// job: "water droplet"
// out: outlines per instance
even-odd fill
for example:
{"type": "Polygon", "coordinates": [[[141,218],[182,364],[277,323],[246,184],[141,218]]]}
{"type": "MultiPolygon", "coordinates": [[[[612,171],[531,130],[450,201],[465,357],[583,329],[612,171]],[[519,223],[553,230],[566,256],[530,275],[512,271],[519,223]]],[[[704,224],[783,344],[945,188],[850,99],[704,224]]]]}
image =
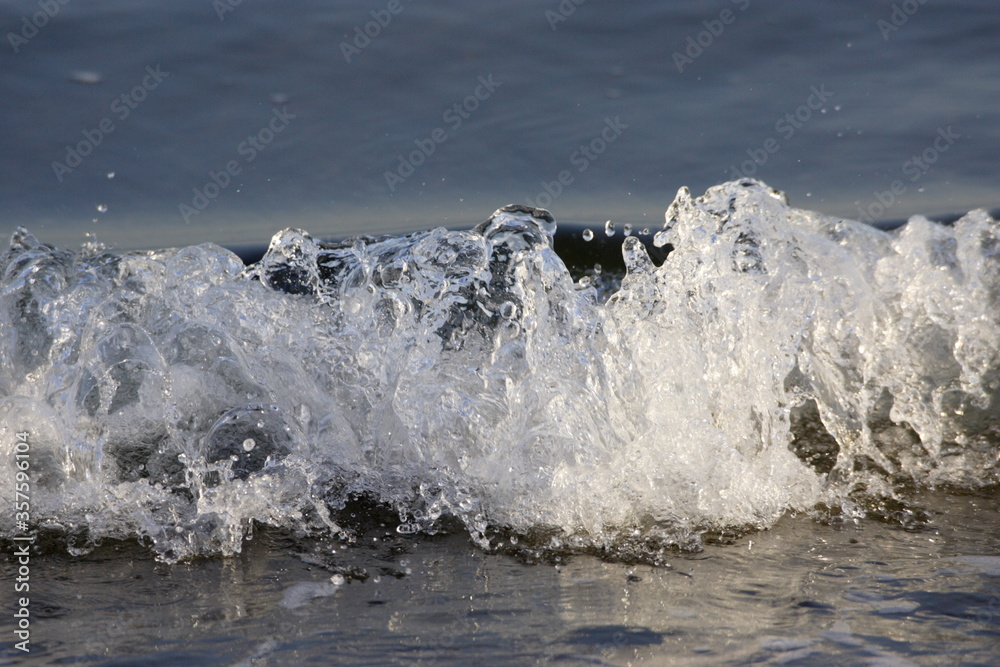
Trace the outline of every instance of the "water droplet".
{"type": "Polygon", "coordinates": [[[242,446],[245,451],[249,452],[253,450],[256,444],[255,440],[252,438],[248,438],[243,441],[242,446]]]}
{"type": "Polygon", "coordinates": [[[615,225],[610,219],[605,224],[605,231],[606,235],[610,237],[615,235],[615,225]]]}
{"type": "Polygon", "coordinates": [[[101,213],[107,212],[108,208],[108,206],[104,204],[100,204],[96,206],[97,211],[101,213]]]}
{"type": "Polygon", "coordinates": [[[641,230],[640,234],[645,235],[649,235],[650,233],[650,228],[646,227],[641,230]]]}
{"type": "Polygon", "coordinates": [[[84,84],[96,84],[102,82],[102,76],[97,72],[86,70],[78,70],[72,72],[70,76],[71,81],[84,84]]]}
{"type": "Polygon", "coordinates": [[[582,233],[583,240],[587,242],[591,241],[594,237],[593,231],[589,229],[585,229],[582,233]]]}
{"type": "Polygon", "coordinates": [[[632,225],[628,223],[626,223],[623,228],[623,232],[626,237],[631,235],[632,231],[632,225]]]}
{"type": "Polygon", "coordinates": [[[107,173],[107,177],[109,180],[115,178],[115,172],[113,171],[107,173]]]}

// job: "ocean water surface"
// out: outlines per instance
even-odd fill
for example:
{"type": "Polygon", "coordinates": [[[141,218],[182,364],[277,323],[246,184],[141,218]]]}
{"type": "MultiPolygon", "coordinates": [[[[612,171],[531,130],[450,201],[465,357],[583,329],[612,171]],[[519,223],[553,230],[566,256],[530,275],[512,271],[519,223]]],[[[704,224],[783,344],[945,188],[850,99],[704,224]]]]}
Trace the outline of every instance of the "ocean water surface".
{"type": "Polygon", "coordinates": [[[452,3],[224,2],[3,3],[0,205],[11,241],[0,256],[0,410],[5,663],[72,664],[655,664],[994,664],[1000,657],[1000,245],[995,37],[1000,17],[990,3],[514,2],[485,8],[452,3]]]}

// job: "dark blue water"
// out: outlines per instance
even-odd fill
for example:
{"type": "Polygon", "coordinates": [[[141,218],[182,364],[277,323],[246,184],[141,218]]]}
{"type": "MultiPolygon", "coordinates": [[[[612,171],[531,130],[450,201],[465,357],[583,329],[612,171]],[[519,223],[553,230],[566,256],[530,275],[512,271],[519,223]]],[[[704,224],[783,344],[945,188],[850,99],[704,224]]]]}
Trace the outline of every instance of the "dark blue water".
{"type": "Polygon", "coordinates": [[[562,221],[602,222],[608,218],[656,226],[680,185],[698,193],[741,172],[788,192],[793,204],[835,215],[892,219],[997,206],[1000,59],[995,51],[1000,15],[991,1],[904,3],[912,15],[888,2],[573,2],[435,3],[401,2],[394,15],[384,2],[244,2],[232,7],[192,1],[67,3],[27,41],[23,17],[40,11],[35,1],[3,2],[0,18],[6,37],[0,53],[0,210],[8,230],[24,223],[50,243],[76,244],[87,231],[117,246],[146,247],[201,242],[263,242],[278,228],[293,224],[323,235],[475,224],[502,204],[541,200],[562,221]],[[185,218],[181,210],[232,161],[239,172],[200,212],[185,218]],[[101,142],[69,173],[52,167],[88,137],[101,142]],[[257,149],[244,142],[266,129],[275,109],[288,113],[286,124],[257,149]],[[400,172],[400,156],[415,169],[401,182],[388,182],[386,172],[400,172]],[[611,142],[598,142],[608,120],[621,124],[611,142]],[[956,137],[933,148],[940,130],[956,137]],[[162,80],[148,79],[146,67],[160,68],[162,80]],[[926,151],[933,162],[907,165],[926,151]],[[113,131],[94,134],[104,120],[113,131]]]}

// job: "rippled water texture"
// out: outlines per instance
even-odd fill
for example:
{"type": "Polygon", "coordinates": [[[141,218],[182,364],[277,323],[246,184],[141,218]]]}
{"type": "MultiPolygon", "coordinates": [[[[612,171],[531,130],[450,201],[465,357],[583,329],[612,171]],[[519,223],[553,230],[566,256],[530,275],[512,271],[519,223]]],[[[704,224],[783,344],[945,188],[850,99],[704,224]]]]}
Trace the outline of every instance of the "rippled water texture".
{"type": "MultiPolygon", "coordinates": [[[[373,525],[388,524],[398,533],[466,532],[482,550],[506,549],[533,559],[584,550],[631,561],[659,563],[676,548],[697,552],[707,539],[769,527],[789,512],[809,512],[825,521],[884,520],[910,528],[927,519],[919,498],[929,488],[979,490],[1000,483],[997,388],[1000,377],[1000,227],[981,210],[945,227],[917,217],[895,233],[791,208],[781,194],[754,180],[717,185],[697,199],[681,189],[655,242],[674,249],[658,267],[635,236],[622,244],[628,272],[608,299],[586,280],[575,281],[550,244],[557,225],[545,211],[506,206],[477,228],[323,244],[298,229],[278,232],[263,260],[246,268],[235,254],[213,245],[120,254],[98,245],[58,251],[19,230],[3,257],[0,299],[0,442],[7,456],[19,431],[31,432],[36,529],[78,554],[104,539],[138,538],[165,561],[240,552],[255,523],[350,544],[373,525]]],[[[9,497],[1,499],[0,528],[9,537],[14,529],[9,497]]],[[[3,484],[13,485],[13,468],[3,467],[3,484]]]]}
{"type": "Polygon", "coordinates": [[[869,521],[831,528],[804,517],[785,517],[767,531],[690,554],[676,554],[659,566],[615,564],[581,556],[527,567],[516,560],[471,549],[463,535],[403,537],[391,531],[374,531],[349,549],[268,531],[256,535],[239,557],[168,565],[156,563],[133,544],[108,544],[83,557],[54,556],[34,560],[32,657],[76,664],[158,664],[280,665],[297,663],[375,665],[785,664],[804,665],[993,665],[1000,653],[1000,540],[993,527],[999,522],[996,499],[935,495],[924,499],[939,510],[930,527],[910,532],[869,521]]]}

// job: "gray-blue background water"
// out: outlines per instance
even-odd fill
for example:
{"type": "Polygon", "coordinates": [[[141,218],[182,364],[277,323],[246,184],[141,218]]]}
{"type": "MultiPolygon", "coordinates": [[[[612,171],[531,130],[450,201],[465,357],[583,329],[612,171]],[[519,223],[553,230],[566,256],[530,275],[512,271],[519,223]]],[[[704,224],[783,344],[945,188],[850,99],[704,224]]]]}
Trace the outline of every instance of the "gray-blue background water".
{"type": "Polygon", "coordinates": [[[4,2],[0,13],[5,39],[0,54],[0,211],[6,230],[23,223],[46,241],[77,245],[87,231],[118,247],[151,247],[199,242],[262,243],[277,229],[294,224],[321,236],[475,224],[500,205],[535,200],[565,169],[572,180],[549,206],[559,221],[602,222],[611,219],[656,226],[680,185],[698,193],[741,172],[786,191],[795,205],[845,217],[905,218],[913,214],[959,213],[997,205],[1000,92],[999,11],[989,0],[950,2],[595,2],[420,3],[401,0],[393,15],[386,2],[180,2],[68,2],[34,34],[23,22],[41,11],[35,1],[4,2]],[[180,210],[233,160],[240,172],[202,211],[185,219],[180,210]],[[259,151],[245,142],[268,127],[274,109],[287,112],[286,125],[259,151]],[[101,142],[70,173],[53,166],[88,137],[101,142]],[[911,164],[948,128],[955,135],[930,165],[911,164]],[[600,137],[608,118],[622,126],[600,153],[578,151],[600,137]],[[387,183],[386,173],[400,169],[400,158],[419,165],[401,182],[387,183]],[[897,179],[906,187],[884,211],[876,204],[897,179]],[[409,161],[418,141],[434,147],[433,154],[409,161]],[[146,67],[158,68],[164,75],[150,79],[146,67]],[[103,120],[114,129],[97,133],[103,120]],[[497,84],[481,88],[480,76],[497,84]]]}
{"type": "MultiPolygon", "coordinates": [[[[606,220],[656,228],[681,185],[696,193],[739,176],[754,176],[787,193],[793,205],[845,218],[887,220],[1000,206],[1000,12],[994,2],[787,2],[747,0],[704,2],[511,1],[501,3],[260,1],[38,2],[0,1],[0,233],[25,225],[42,241],[73,249],[91,238],[118,248],[263,244],[281,227],[301,227],[320,237],[474,225],[503,204],[532,202],[551,210],[558,220],[602,225],[606,220]]],[[[672,552],[656,567],[565,555],[523,565],[509,541],[499,554],[481,551],[462,530],[443,537],[400,536],[391,523],[368,525],[346,546],[335,535],[312,541],[278,530],[259,530],[239,556],[164,564],[145,547],[112,541],[87,555],[71,555],[58,539],[32,557],[32,654],[12,649],[15,561],[5,549],[1,661],[41,664],[283,664],[289,661],[353,664],[992,664],[1000,646],[998,499],[995,487],[963,493],[928,492],[911,506],[889,506],[860,521],[787,515],[767,531],[710,536],[699,554],[672,552]]]]}

